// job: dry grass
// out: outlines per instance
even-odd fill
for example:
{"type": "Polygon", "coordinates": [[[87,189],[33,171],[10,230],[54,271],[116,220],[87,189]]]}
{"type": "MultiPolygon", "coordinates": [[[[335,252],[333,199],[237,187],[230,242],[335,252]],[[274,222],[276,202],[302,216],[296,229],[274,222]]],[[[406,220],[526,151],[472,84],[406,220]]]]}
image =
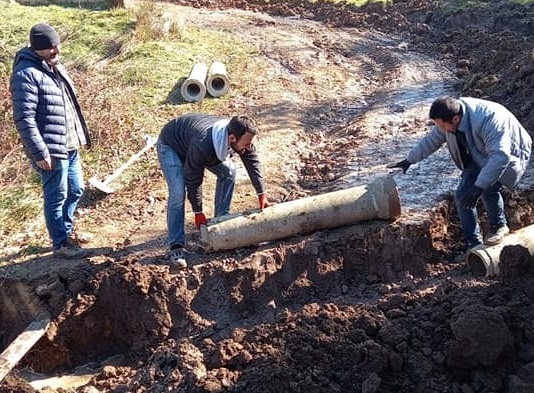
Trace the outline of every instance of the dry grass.
{"type": "MultiPolygon", "coordinates": [[[[194,62],[221,60],[239,76],[241,64],[247,64],[249,57],[255,55],[253,49],[217,32],[201,31],[188,27],[186,20],[163,7],[147,0],[134,10],[94,11],[54,6],[28,7],[14,3],[4,6],[0,23],[0,41],[3,53],[0,57],[0,132],[2,139],[0,146],[0,233],[2,237],[0,248],[14,243],[14,237],[34,221],[44,233],[42,225],[42,200],[39,180],[27,161],[12,120],[9,80],[14,54],[27,43],[28,30],[34,23],[46,21],[53,25],[63,38],[63,60],[75,82],[79,99],[92,135],[93,149],[82,151],[85,177],[105,178],[145,145],[144,134],[156,135],[165,123],[181,113],[196,110],[219,113],[226,104],[226,99],[192,104],[177,101],[175,96],[181,78],[187,76],[194,62]],[[25,23],[14,23],[17,19],[25,23]]],[[[125,191],[101,202],[100,208],[112,207],[116,212],[131,203],[129,191],[150,182],[155,185],[154,193],[164,195],[165,184],[162,180],[154,151],[121,176],[116,186],[125,191]]],[[[231,92],[239,95],[239,87],[231,92]]]]}

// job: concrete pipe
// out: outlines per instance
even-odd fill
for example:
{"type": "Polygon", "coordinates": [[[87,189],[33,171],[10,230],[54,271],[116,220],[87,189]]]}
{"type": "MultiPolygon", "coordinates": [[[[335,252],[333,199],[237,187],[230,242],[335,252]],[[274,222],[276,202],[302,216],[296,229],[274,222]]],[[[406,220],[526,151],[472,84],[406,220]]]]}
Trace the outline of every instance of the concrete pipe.
{"type": "Polygon", "coordinates": [[[209,94],[213,97],[218,97],[222,96],[227,93],[230,87],[230,82],[228,78],[225,65],[221,62],[216,61],[211,64],[209,69],[206,81],[206,87],[209,94]]]}
{"type": "Polygon", "coordinates": [[[501,243],[493,246],[481,245],[469,250],[467,254],[467,261],[468,267],[472,270],[475,275],[490,277],[497,275],[499,272],[500,255],[503,248],[510,245],[520,245],[528,249],[530,254],[534,256],[534,224],[520,229],[506,236],[501,243]]]}
{"type": "Polygon", "coordinates": [[[208,72],[207,64],[201,62],[196,64],[192,67],[191,71],[187,79],[182,83],[181,88],[181,94],[185,101],[190,102],[196,102],[200,101],[205,97],[206,93],[206,87],[204,83],[208,72]]]}
{"type": "Polygon", "coordinates": [[[330,228],[376,219],[388,220],[397,218],[401,212],[399,195],[393,178],[385,177],[374,181],[368,185],[360,186],[274,205],[257,212],[246,215],[241,214],[232,216],[226,216],[226,221],[219,218],[207,226],[201,226],[201,243],[206,251],[213,251],[237,248],[311,232],[315,230],[330,228]]]}

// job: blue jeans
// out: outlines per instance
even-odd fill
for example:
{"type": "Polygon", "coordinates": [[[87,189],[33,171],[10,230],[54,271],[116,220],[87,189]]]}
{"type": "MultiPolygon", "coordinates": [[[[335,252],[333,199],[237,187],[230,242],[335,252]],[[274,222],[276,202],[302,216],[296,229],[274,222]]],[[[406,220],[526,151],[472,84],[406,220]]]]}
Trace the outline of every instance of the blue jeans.
{"type": "Polygon", "coordinates": [[[215,209],[215,217],[226,215],[229,213],[232,198],[234,190],[236,175],[236,169],[232,160],[228,156],[226,161],[219,163],[221,164],[206,168],[211,172],[217,176],[216,188],[214,205],[215,209]]]}
{"type": "MultiPolygon", "coordinates": [[[[463,228],[464,240],[468,247],[472,247],[482,242],[481,233],[478,221],[478,215],[476,207],[472,209],[468,209],[459,201],[464,201],[467,192],[473,188],[476,180],[480,172],[480,168],[473,163],[462,172],[460,183],[456,192],[456,201],[460,219],[463,228]]],[[[504,202],[500,191],[501,183],[497,182],[494,185],[483,191],[481,198],[487,213],[489,224],[492,229],[506,225],[506,218],[504,212],[504,202]]]]}
{"type": "Polygon", "coordinates": [[[69,152],[68,159],[62,159],[52,158],[52,170],[48,171],[42,169],[33,164],[34,169],[38,172],[41,178],[44,202],[44,212],[47,229],[52,240],[52,245],[54,250],[59,248],[63,245],[74,228],[74,213],[80,199],[84,191],[84,180],[78,150],[69,152]]]}
{"type": "MultiPolygon", "coordinates": [[[[166,180],[168,188],[167,216],[168,238],[169,247],[185,245],[185,207],[184,205],[186,193],[185,183],[183,169],[183,164],[178,155],[172,148],[158,141],[157,148],[158,157],[162,171],[166,180]]],[[[215,216],[228,214],[235,184],[236,171],[233,163],[229,157],[226,161],[215,166],[206,168],[217,176],[215,199],[215,216]]]]}

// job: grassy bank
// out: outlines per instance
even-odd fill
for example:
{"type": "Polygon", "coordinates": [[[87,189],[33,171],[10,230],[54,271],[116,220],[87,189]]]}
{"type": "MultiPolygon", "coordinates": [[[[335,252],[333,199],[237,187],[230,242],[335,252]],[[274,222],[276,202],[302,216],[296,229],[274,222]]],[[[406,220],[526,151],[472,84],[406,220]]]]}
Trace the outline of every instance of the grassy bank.
{"type": "MultiPolygon", "coordinates": [[[[92,10],[54,6],[25,6],[14,3],[3,3],[0,24],[0,41],[2,49],[0,57],[0,104],[2,111],[0,130],[3,140],[0,146],[1,167],[0,172],[0,233],[3,239],[8,239],[23,227],[34,222],[42,226],[40,218],[42,206],[40,184],[35,173],[30,169],[13,124],[9,88],[9,79],[13,59],[17,51],[28,43],[28,33],[33,24],[44,21],[54,26],[62,38],[62,58],[73,78],[93,138],[94,149],[83,151],[85,177],[96,176],[103,178],[123,163],[144,145],[144,134],[157,135],[162,125],[172,118],[184,112],[196,110],[218,113],[231,96],[239,93],[240,80],[236,79],[229,94],[217,100],[206,99],[199,103],[184,103],[179,93],[179,81],[188,75],[192,66],[199,61],[209,63],[215,59],[224,62],[231,75],[239,76],[243,68],[255,54],[254,49],[222,33],[197,29],[189,26],[188,21],[170,7],[164,9],[152,2],[145,2],[133,9],[92,10]]],[[[129,182],[144,172],[157,171],[157,165],[153,159],[121,177],[127,189],[129,182]]],[[[112,203],[127,204],[127,200],[117,196],[112,203]]]]}

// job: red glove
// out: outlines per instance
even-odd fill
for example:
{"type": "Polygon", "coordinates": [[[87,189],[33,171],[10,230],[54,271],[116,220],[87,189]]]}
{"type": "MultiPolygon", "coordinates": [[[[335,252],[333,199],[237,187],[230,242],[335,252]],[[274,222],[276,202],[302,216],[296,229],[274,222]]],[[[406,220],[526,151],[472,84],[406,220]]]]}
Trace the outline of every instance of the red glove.
{"type": "Polygon", "coordinates": [[[259,205],[260,209],[263,209],[270,206],[270,204],[265,194],[262,194],[258,196],[259,201],[259,205]]]}
{"type": "Polygon", "coordinates": [[[205,214],[201,212],[199,213],[195,213],[195,225],[197,229],[200,229],[200,226],[203,225],[207,225],[208,223],[205,215],[203,215],[205,214]]]}

